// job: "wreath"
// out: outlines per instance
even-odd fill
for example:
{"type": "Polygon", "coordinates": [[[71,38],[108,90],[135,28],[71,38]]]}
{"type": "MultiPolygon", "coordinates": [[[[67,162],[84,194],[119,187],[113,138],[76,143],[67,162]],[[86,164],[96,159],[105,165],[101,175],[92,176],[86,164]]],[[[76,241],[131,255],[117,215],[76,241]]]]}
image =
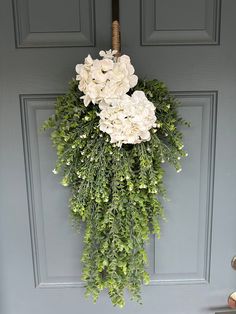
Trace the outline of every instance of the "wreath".
{"type": "Polygon", "coordinates": [[[85,222],[84,246],[82,258],[83,268],[82,277],[86,284],[86,295],[92,295],[95,302],[103,289],[107,289],[113,304],[122,307],[124,303],[124,290],[128,288],[133,299],[141,301],[140,289],[143,282],[148,284],[150,275],[146,272],[147,256],[145,245],[151,233],[160,236],[160,221],[163,217],[162,197],[166,195],[163,179],[164,173],[163,164],[167,162],[174,166],[177,172],[181,171],[180,159],[187,155],[183,148],[182,135],[178,128],[179,125],[188,125],[177,113],[178,101],[171,95],[164,83],[157,80],[138,80],[128,56],[124,55],[116,58],[116,51],[100,52],[102,59],[93,60],[89,54],[84,63],[76,66],[77,77],[71,81],[68,93],[57,98],[55,112],[43,125],[43,129],[52,129],[51,138],[56,149],[58,158],[54,173],[63,172],[62,185],[71,187],[70,207],[71,215],[76,227],[85,222]]]}

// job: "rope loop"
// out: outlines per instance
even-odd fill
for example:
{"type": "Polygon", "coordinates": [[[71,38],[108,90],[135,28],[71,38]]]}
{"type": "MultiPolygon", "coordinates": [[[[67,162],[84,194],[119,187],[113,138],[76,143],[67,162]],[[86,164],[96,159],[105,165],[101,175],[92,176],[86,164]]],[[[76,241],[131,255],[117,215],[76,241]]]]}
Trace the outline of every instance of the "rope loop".
{"type": "Polygon", "coordinates": [[[112,50],[116,50],[117,52],[116,57],[119,57],[121,54],[121,40],[120,31],[119,12],[119,0],[112,0],[112,50]]]}

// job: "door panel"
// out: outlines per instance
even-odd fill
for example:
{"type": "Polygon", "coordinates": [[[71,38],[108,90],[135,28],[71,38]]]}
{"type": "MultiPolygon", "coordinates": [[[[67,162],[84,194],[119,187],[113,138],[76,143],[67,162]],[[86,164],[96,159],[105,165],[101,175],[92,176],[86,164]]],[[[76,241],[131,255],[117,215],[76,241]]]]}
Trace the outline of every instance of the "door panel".
{"type": "Polygon", "coordinates": [[[214,162],[217,96],[216,92],[180,92],[175,94],[181,103],[179,111],[186,120],[191,122],[191,129],[183,129],[186,146],[189,154],[189,158],[182,162],[183,170],[182,174],[176,174],[175,170],[168,167],[166,170],[166,185],[168,188],[170,201],[165,204],[166,211],[167,223],[162,224],[162,236],[160,240],[155,240],[154,253],[154,282],[164,284],[196,284],[209,282],[210,262],[211,231],[212,225],[212,208],[213,186],[214,162]]]}
{"type": "Polygon", "coordinates": [[[48,1],[44,0],[40,1],[32,0],[13,0],[13,6],[16,46],[17,48],[52,47],[64,47],[93,46],[95,33],[94,26],[94,0],[52,0],[48,1]]]}
{"type": "MultiPolygon", "coordinates": [[[[126,1],[120,0],[123,52],[130,55],[138,76],[164,80],[181,103],[179,110],[185,119],[191,121],[191,128],[183,129],[186,148],[190,156],[182,162],[183,172],[178,174],[166,165],[166,184],[170,201],[165,204],[167,221],[162,223],[162,236],[160,240],[152,237],[147,245],[151,283],[143,288],[143,306],[128,300],[123,312],[129,314],[139,313],[196,314],[226,312],[228,295],[236,289],[236,274],[230,266],[232,257],[236,255],[235,240],[236,236],[235,221],[236,217],[235,170],[236,98],[236,51],[235,36],[236,22],[234,15],[236,4],[235,0],[177,0],[134,0],[126,1]]],[[[51,146],[49,133],[39,132],[40,125],[53,112],[55,97],[67,91],[67,81],[73,77],[75,64],[80,63],[89,52],[95,58],[100,49],[110,49],[111,25],[111,0],[36,1],[32,0],[2,0],[0,6],[0,216],[0,312],[4,314],[60,314],[68,312],[113,314],[121,311],[113,308],[106,294],[102,293],[96,305],[90,300],[85,300],[83,284],[80,279],[81,268],[80,261],[83,229],[79,234],[71,227],[68,210],[69,190],[59,185],[60,177],[52,174],[56,158],[55,150],[51,146]]]]}
{"type": "Polygon", "coordinates": [[[54,95],[20,95],[21,103],[22,119],[24,142],[24,150],[26,165],[27,185],[27,189],[29,204],[29,208],[31,235],[34,269],[35,287],[53,287],[62,286],[81,285],[80,280],[81,269],[80,264],[80,253],[82,249],[82,237],[73,231],[69,223],[68,208],[69,189],[63,188],[60,184],[60,178],[55,178],[52,171],[55,165],[56,155],[55,151],[52,147],[49,132],[44,134],[40,130],[42,123],[46,120],[48,116],[52,115],[56,96],[54,95]]]}
{"type": "Polygon", "coordinates": [[[170,0],[149,0],[151,1],[141,0],[142,41],[143,45],[210,45],[219,45],[220,25],[220,1],[216,0],[180,0],[176,1],[170,0]]]}

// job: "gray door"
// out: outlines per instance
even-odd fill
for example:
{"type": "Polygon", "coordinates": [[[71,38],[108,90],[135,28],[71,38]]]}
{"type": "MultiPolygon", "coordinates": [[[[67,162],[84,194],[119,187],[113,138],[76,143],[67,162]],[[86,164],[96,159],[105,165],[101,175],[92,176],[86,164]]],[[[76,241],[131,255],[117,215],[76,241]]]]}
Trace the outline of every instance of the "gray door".
{"type": "MultiPolygon", "coordinates": [[[[236,59],[235,20],[236,0],[173,0],[121,0],[122,47],[124,53],[129,54],[139,76],[164,80],[182,103],[180,110],[184,117],[192,122],[192,128],[184,130],[186,149],[190,155],[183,163],[183,170],[180,175],[167,167],[166,183],[171,201],[165,204],[167,222],[163,223],[161,240],[152,239],[149,245],[151,284],[143,288],[143,306],[128,301],[123,313],[129,314],[174,314],[199,314],[226,311],[228,294],[236,289],[236,274],[229,263],[236,252],[236,197],[235,188],[236,168],[235,164],[236,150],[236,59]]],[[[100,49],[110,49],[111,0],[0,0],[0,238],[0,314],[9,314],[120,313],[119,309],[113,308],[106,294],[102,294],[95,306],[91,300],[85,300],[83,284],[80,280],[82,236],[73,231],[69,223],[67,203],[69,191],[60,186],[58,177],[52,174],[56,157],[47,134],[39,133],[39,126],[53,111],[55,97],[67,90],[67,82],[75,75],[73,67],[89,53],[96,57],[100,49]]]]}

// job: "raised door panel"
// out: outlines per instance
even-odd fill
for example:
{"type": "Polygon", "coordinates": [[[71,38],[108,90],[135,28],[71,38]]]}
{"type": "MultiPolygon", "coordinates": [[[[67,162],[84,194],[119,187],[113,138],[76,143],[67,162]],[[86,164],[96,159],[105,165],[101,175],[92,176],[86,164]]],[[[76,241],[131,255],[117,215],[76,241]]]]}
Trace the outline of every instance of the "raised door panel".
{"type": "MultiPolygon", "coordinates": [[[[212,194],[212,185],[214,160],[213,156],[215,141],[214,136],[216,120],[216,106],[217,94],[213,92],[180,92],[176,94],[182,104],[180,110],[184,117],[192,123],[192,127],[183,130],[185,135],[186,148],[190,157],[183,161],[183,167],[189,170],[177,175],[173,169],[166,168],[166,181],[171,201],[165,204],[168,223],[162,223],[162,240],[152,239],[148,249],[150,256],[150,262],[151,284],[159,284],[194,283],[205,283],[209,282],[210,261],[209,254],[211,242],[212,194]]],[[[54,103],[56,95],[21,95],[21,103],[22,121],[26,167],[29,210],[35,285],[41,287],[57,287],[80,286],[84,284],[80,281],[81,269],[80,259],[82,250],[82,233],[78,234],[70,227],[68,205],[69,189],[60,186],[60,177],[53,175],[52,171],[55,165],[56,155],[55,151],[51,146],[49,132],[44,133],[40,132],[40,127],[45,119],[53,113],[54,103]]]]}
{"type": "Polygon", "coordinates": [[[220,0],[177,0],[148,0],[150,1],[141,0],[141,7],[142,29],[142,45],[202,45],[219,44],[220,26],[220,0]]]}
{"type": "Polygon", "coordinates": [[[179,110],[182,115],[187,121],[191,121],[191,129],[183,128],[184,140],[189,157],[182,161],[183,172],[178,173],[173,169],[166,165],[166,184],[168,191],[169,201],[165,202],[165,215],[167,221],[162,224],[162,234],[160,240],[155,238],[153,245],[154,249],[153,258],[153,267],[152,284],[204,284],[209,282],[210,278],[210,252],[211,246],[212,212],[213,184],[216,119],[216,118],[217,92],[178,92],[176,95],[181,103],[179,110]]]}
{"type": "Polygon", "coordinates": [[[39,1],[35,0],[13,0],[15,32],[15,40],[17,48],[51,47],[89,46],[94,46],[94,0],[43,0],[39,1]]]}
{"type": "Polygon", "coordinates": [[[69,189],[65,188],[60,185],[60,177],[54,175],[52,171],[55,165],[56,155],[55,149],[52,148],[50,139],[49,132],[43,133],[40,129],[44,120],[46,120],[53,112],[56,95],[21,95],[21,109],[24,145],[27,185],[29,211],[33,265],[35,284],[36,287],[43,287],[74,286],[81,286],[80,277],[81,272],[80,257],[82,250],[82,246],[81,233],[80,235],[71,228],[68,207],[69,189]]]}

